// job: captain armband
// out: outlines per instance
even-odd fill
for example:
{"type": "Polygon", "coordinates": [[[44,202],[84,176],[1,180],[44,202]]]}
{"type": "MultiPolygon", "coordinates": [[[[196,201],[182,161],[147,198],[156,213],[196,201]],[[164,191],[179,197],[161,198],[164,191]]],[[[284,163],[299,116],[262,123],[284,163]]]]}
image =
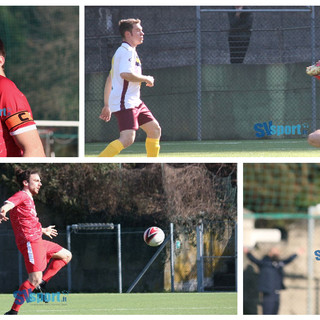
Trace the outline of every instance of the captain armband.
{"type": "Polygon", "coordinates": [[[9,116],[5,121],[5,123],[7,127],[10,132],[13,131],[23,125],[30,122],[33,124],[35,124],[33,119],[31,115],[28,111],[20,111],[16,113],[9,116]]]}

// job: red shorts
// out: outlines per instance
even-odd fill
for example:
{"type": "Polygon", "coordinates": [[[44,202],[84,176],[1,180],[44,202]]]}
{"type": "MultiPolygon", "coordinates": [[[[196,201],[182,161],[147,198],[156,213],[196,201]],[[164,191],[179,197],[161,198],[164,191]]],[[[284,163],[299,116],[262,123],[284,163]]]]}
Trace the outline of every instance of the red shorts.
{"type": "Polygon", "coordinates": [[[46,268],[49,261],[55,253],[59,252],[63,248],[59,245],[53,242],[41,239],[31,242],[27,242],[25,245],[19,246],[19,249],[24,258],[27,271],[28,274],[33,272],[44,271],[46,268]]]}
{"type": "Polygon", "coordinates": [[[148,122],[155,120],[154,116],[148,108],[144,103],[141,103],[138,107],[130,109],[121,110],[114,113],[118,121],[118,125],[119,129],[120,132],[126,130],[138,130],[140,126],[148,122]]]}

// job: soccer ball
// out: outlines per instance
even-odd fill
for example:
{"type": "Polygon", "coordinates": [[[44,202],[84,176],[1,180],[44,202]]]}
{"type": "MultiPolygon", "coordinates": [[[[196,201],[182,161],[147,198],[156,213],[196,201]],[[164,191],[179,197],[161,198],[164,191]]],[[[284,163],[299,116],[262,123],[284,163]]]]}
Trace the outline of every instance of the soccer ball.
{"type": "Polygon", "coordinates": [[[143,237],[146,244],[153,247],[155,246],[159,246],[164,240],[165,236],[164,232],[158,227],[150,227],[144,232],[144,236],[143,237]]]}

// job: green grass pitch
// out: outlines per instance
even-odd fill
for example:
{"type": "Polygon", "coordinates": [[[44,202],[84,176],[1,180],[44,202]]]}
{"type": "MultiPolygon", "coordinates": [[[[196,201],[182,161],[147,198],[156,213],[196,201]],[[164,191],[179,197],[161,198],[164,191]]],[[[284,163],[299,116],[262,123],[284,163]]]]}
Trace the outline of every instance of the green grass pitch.
{"type": "MultiPolygon", "coordinates": [[[[53,302],[45,303],[25,303],[21,308],[19,315],[117,315],[211,315],[215,314],[224,315],[232,315],[237,314],[237,293],[145,293],[141,294],[137,293],[131,293],[129,294],[68,294],[66,302],[62,303],[53,302]]],[[[0,314],[3,314],[10,309],[14,298],[11,294],[0,294],[0,314]]]]}
{"type": "MultiPolygon", "coordinates": [[[[309,145],[306,139],[274,139],[272,140],[263,140],[215,141],[188,141],[166,142],[161,142],[160,157],[320,157],[320,150],[309,145]]],[[[143,142],[135,142],[134,144],[121,152],[117,157],[146,157],[145,147],[143,142]]],[[[89,157],[96,157],[106,147],[107,143],[87,143],[85,147],[85,155],[89,157]]]]}

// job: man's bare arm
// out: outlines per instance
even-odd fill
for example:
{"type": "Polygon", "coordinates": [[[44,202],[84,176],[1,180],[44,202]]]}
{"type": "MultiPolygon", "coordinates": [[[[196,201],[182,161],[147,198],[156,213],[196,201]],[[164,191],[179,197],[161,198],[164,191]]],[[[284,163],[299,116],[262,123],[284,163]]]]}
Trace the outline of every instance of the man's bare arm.
{"type": "Polygon", "coordinates": [[[111,119],[111,112],[109,106],[109,98],[112,88],[112,83],[111,74],[109,74],[106,81],[104,91],[104,107],[103,107],[100,115],[99,118],[107,122],[111,119]]]}
{"type": "Polygon", "coordinates": [[[14,209],[14,204],[12,203],[6,203],[1,207],[0,212],[0,224],[3,221],[8,221],[9,219],[10,218],[6,217],[6,213],[12,209],[13,207],[14,209]]]}
{"type": "Polygon", "coordinates": [[[32,130],[16,135],[12,136],[15,142],[19,148],[23,150],[23,157],[45,157],[45,155],[42,143],[39,135],[37,130],[35,129],[36,130],[32,130]]]}
{"type": "Polygon", "coordinates": [[[106,81],[104,91],[104,105],[108,105],[109,101],[109,97],[112,89],[112,81],[111,74],[109,74],[106,81]]]}

